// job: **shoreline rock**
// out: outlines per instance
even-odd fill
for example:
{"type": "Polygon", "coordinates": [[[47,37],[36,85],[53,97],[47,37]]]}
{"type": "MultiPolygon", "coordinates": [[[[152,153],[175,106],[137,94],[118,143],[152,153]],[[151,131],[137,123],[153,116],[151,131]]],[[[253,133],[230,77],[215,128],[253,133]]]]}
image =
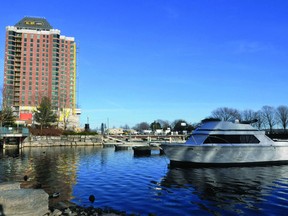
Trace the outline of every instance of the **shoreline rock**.
{"type": "MultiPolygon", "coordinates": [[[[101,215],[106,216],[114,216],[121,215],[123,216],[128,215],[124,212],[122,212],[108,208],[103,209],[99,208],[89,207],[85,207],[79,206],[69,201],[62,201],[57,203],[52,206],[49,206],[49,196],[43,189],[39,189],[29,188],[29,184],[25,184],[18,182],[4,182],[0,184],[0,215],[15,216],[21,215],[22,216],[75,216],[79,215],[86,216],[97,216],[101,215]]],[[[31,187],[34,187],[32,183],[31,187]]]]}
{"type": "Polygon", "coordinates": [[[0,183],[0,211],[1,215],[18,216],[18,215],[29,216],[34,216],[45,215],[49,211],[48,200],[48,194],[42,189],[26,189],[20,188],[20,183],[0,183]]]}
{"type": "Polygon", "coordinates": [[[72,204],[65,207],[51,208],[50,207],[50,212],[44,215],[47,216],[68,216],[66,215],[73,216],[79,216],[77,215],[86,216],[97,216],[101,215],[106,216],[117,216],[122,215],[120,216],[124,216],[128,215],[124,212],[122,212],[107,208],[105,209],[90,207],[84,207],[78,206],[72,203],[70,203],[72,204]]]}

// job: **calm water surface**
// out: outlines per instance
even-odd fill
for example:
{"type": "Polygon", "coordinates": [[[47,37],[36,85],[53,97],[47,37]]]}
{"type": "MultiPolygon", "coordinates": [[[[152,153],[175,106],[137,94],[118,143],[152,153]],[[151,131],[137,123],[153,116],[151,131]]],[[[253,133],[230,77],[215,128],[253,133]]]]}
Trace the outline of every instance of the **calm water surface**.
{"type": "Polygon", "coordinates": [[[277,166],[234,168],[168,168],[169,161],[166,157],[155,154],[149,157],[133,157],[133,150],[117,151],[112,148],[82,147],[55,147],[51,148],[25,148],[21,153],[17,149],[6,151],[0,150],[0,182],[13,181],[22,181],[24,175],[28,175],[31,182],[38,182],[47,193],[61,192],[60,198],[50,200],[51,203],[63,200],[69,200],[83,206],[107,207],[133,214],[147,215],[151,213],[158,215],[260,215],[286,215],[288,208],[288,166],[277,166]],[[92,194],[97,198],[92,205],[87,198],[92,194]]]}

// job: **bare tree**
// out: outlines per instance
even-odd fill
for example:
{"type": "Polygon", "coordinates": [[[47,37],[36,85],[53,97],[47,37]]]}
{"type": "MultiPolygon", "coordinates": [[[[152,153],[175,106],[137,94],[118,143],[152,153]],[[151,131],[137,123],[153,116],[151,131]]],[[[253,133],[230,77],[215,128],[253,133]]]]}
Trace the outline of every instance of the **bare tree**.
{"type": "Polygon", "coordinates": [[[241,112],[241,121],[251,122],[250,124],[254,127],[256,127],[260,129],[258,124],[259,121],[261,121],[260,116],[259,117],[258,112],[256,112],[250,109],[248,109],[241,112]]]}
{"type": "Polygon", "coordinates": [[[124,124],[126,125],[119,127],[122,128],[125,130],[129,130],[130,128],[128,124],[124,124]]]}
{"type": "MultiPolygon", "coordinates": [[[[68,123],[69,125],[69,118],[71,114],[71,109],[63,108],[61,108],[60,111],[62,119],[61,119],[63,123],[63,129],[66,130],[67,128],[68,123]]],[[[60,118],[58,116],[58,122],[60,118]]]]}
{"type": "Polygon", "coordinates": [[[263,129],[264,124],[264,120],[262,111],[260,110],[256,112],[255,111],[256,118],[258,121],[252,124],[254,126],[260,130],[263,129]]]}
{"type": "Polygon", "coordinates": [[[280,124],[281,124],[284,130],[285,133],[286,131],[286,130],[288,122],[288,106],[280,105],[282,106],[278,106],[276,110],[276,117],[279,123],[280,124]]]}
{"type": "Polygon", "coordinates": [[[244,121],[251,121],[255,119],[256,119],[256,114],[257,116],[256,112],[250,109],[246,109],[248,110],[245,110],[241,112],[241,120],[244,121]]]}
{"type": "Polygon", "coordinates": [[[262,113],[264,124],[269,127],[270,133],[272,133],[273,127],[277,122],[276,123],[275,112],[275,108],[270,106],[263,106],[262,109],[262,113]]]}
{"type": "Polygon", "coordinates": [[[1,99],[1,103],[2,101],[1,106],[2,106],[1,109],[4,109],[4,107],[12,107],[13,103],[13,91],[6,86],[7,87],[3,86],[5,87],[1,89],[1,94],[2,92],[1,97],[2,97],[1,99]]]}
{"type": "Polygon", "coordinates": [[[142,122],[140,123],[135,125],[133,128],[134,129],[138,131],[147,130],[149,130],[150,126],[147,122],[142,122]]]}
{"type": "Polygon", "coordinates": [[[62,126],[64,130],[66,130],[71,122],[71,117],[73,114],[73,110],[71,106],[70,101],[69,94],[66,94],[65,97],[61,97],[58,102],[59,103],[58,108],[58,128],[60,125],[62,126]]]}
{"type": "Polygon", "coordinates": [[[165,120],[158,119],[158,120],[155,121],[158,122],[159,122],[161,126],[161,128],[165,130],[170,127],[170,125],[169,121],[165,120]]]}
{"type": "Polygon", "coordinates": [[[0,94],[0,101],[1,99],[0,108],[0,127],[5,126],[10,126],[14,124],[16,119],[16,117],[14,115],[13,110],[9,104],[10,103],[7,103],[9,96],[7,93],[6,95],[3,88],[2,91],[1,89],[2,94],[0,94]]]}
{"type": "Polygon", "coordinates": [[[223,108],[217,108],[216,110],[212,111],[212,117],[215,118],[220,119],[224,121],[229,121],[237,119],[240,119],[241,117],[240,112],[236,109],[225,107],[221,107],[223,108]]]}
{"type": "Polygon", "coordinates": [[[10,126],[14,124],[15,120],[15,116],[13,115],[13,111],[10,107],[6,106],[2,106],[2,109],[0,111],[0,125],[1,123],[0,127],[5,126],[10,126]]]}
{"type": "Polygon", "coordinates": [[[139,127],[140,125],[140,130],[149,130],[150,129],[150,125],[146,122],[144,122],[140,123],[139,127]]]}

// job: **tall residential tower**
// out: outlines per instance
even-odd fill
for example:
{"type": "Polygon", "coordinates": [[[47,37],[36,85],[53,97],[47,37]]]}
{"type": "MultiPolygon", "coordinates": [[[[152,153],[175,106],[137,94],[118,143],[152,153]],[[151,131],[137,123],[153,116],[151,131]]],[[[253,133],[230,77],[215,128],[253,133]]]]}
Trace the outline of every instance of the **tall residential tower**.
{"type": "Polygon", "coordinates": [[[60,30],[55,29],[43,18],[25,17],[14,26],[6,26],[6,36],[4,72],[3,105],[12,107],[19,123],[31,123],[33,118],[33,112],[40,103],[43,96],[50,97],[53,110],[58,114],[60,123],[64,121],[64,125],[68,124],[68,127],[77,127],[79,123],[79,117],[76,116],[80,113],[76,106],[76,44],[73,37],[66,37],[60,34],[60,30]]]}

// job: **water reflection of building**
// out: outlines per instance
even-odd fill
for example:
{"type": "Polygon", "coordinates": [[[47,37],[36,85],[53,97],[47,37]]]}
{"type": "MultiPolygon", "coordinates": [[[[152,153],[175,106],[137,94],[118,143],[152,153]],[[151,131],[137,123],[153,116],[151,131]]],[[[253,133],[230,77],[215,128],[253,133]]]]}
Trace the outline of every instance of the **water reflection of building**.
{"type": "Polygon", "coordinates": [[[72,198],[73,185],[75,185],[77,177],[77,168],[79,161],[79,155],[75,154],[76,148],[64,148],[60,147],[46,148],[24,148],[22,153],[24,154],[28,161],[27,161],[25,173],[33,179],[30,180],[40,183],[42,187],[48,194],[52,194],[59,191],[60,195],[59,198],[54,199],[50,199],[50,204],[52,204],[60,201],[69,200],[72,198]]]}
{"type": "MultiPolygon", "coordinates": [[[[85,175],[90,175],[85,168],[81,167],[81,158],[91,158],[91,155],[100,154],[101,160],[97,161],[102,165],[107,161],[107,154],[103,151],[99,151],[98,147],[89,146],[83,147],[77,146],[79,147],[55,147],[27,148],[19,149],[15,149],[15,151],[0,152],[0,182],[7,181],[21,181],[26,187],[37,186],[41,185],[41,186],[48,194],[52,194],[56,192],[60,192],[60,196],[55,199],[50,199],[50,206],[61,201],[72,200],[75,192],[74,189],[78,179],[79,179],[79,172],[85,175]],[[24,182],[23,178],[26,174],[28,177],[28,181],[24,182]]],[[[87,186],[89,187],[90,182],[87,182],[87,186]]],[[[92,166],[95,166],[92,161],[92,166]]]]}

